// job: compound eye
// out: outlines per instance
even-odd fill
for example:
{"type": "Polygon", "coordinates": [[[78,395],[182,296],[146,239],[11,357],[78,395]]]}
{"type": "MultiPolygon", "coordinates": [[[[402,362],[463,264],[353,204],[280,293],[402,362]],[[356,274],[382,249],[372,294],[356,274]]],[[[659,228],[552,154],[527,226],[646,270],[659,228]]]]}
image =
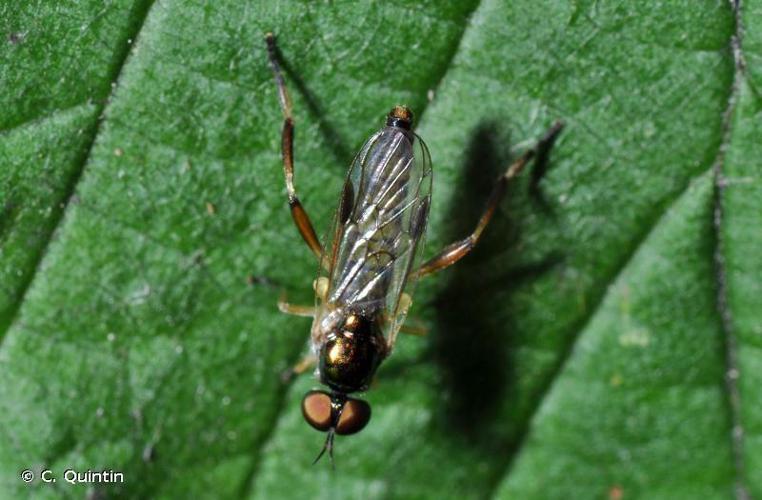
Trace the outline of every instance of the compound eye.
{"type": "Polygon", "coordinates": [[[302,412],[305,420],[315,429],[323,432],[328,431],[331,426],[331,399],[329,394],[323,391],[318,390],[314,390],[307,393],[302,400],[302,412]]]}
{"type": "Polygon", "coordinates": [[[371,415],[371,409],[369,404],[362,400],[348,398],[345,404],[338,423],[336,427],[336,434],[341,435],[348,435],[356,433],[360,431],[366,426],[370,419],[371,415]]]}

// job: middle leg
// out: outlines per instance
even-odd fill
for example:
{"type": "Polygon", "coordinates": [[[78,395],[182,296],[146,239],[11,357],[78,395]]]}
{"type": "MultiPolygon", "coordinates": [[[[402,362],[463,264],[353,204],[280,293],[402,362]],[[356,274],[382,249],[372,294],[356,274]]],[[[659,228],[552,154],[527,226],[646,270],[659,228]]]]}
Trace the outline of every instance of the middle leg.
{"type": "Polygon", "coordinates": [[[313,317],[317,314],[314,306],[308,306],[293,304],[289,303],[285,293],[282,293],[278,300],[278,309],[283,313],[296,316],[305,317],[313,317]]]}

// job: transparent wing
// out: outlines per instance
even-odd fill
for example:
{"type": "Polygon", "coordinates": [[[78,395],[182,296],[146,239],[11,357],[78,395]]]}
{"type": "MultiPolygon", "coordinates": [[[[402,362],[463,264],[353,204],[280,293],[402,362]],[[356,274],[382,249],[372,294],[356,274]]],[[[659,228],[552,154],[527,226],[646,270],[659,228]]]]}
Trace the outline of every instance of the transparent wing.
{"type": "Polygon", "coordinates": [[[417,280],[412,276],[412,272],[419,267],[423,260],[423,253],[431,199],[431,189],[433,176],[431,159],[429,151],[425,143],[419,136],[415,135],[414,151],[419,163],[420,173],[418,192],[418,206],[415,213],[411,219],[410,234],[417,234],[416,242],[407,266],[407,270],[404,278],[396,292],[396,300],[392,307],[387,308],[387,324],[384,329],[388,340],[390,334],[395,336],[400,326],[404,323],[410,303],[404,303],[401,299],[404,294],[408,296],[408,302],[412,297],[417,280]]]}
{"type": "Polygon", "coordinates": [[[409,279],[410,272],[420,259],[430,202],[431,178],[431,165],[429,153],[424,143],[414,134],[395,127],[385,127],[366,142],[354,160],[347,177],[331,235],[332,239],[325,247],[330,256],[327,260],[328,293],[326,300],[333,305],[346,308],[367,316],[382,314],[386,333],[396,328],[405,319],[400,298],[404,291],[409,294],[412,286],[409,279]]]}

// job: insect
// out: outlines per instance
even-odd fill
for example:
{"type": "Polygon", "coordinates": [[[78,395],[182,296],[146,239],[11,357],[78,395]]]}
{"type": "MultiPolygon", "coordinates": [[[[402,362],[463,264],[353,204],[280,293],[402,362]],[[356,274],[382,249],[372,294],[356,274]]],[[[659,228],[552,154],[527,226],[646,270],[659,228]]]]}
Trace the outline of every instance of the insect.
{"type": "Polygon", "coordinates": [[[311,332],[311,354],[293,368],[293,373],[301,373],[316,365],[318,378],[329,390],[310,390],[302,400],[302,414],[311,427],[328,434],[315,463],[327,452],[333,460],[334,435],[349,435],[360,431],[370,422],[371,410],[368,402],[351,396],[367,389],[379,365],[390,355],[400,332],[421,333],[419,329],[403,325],[412,302],[412,287],[418,279],[444,269],[467,255],[476,245],[504,195],[508,183],[535,157],[546,156],[563,126],[559,121],[551,126],[537,144],[513,162],[497,180],[483,213],[471,234],[447,246],[430,260],[420,263],[431,198],[432,170],[429,151],[422,139],[413,132],[413,113],[405,106],[396,106],[387,114],[385,126],[366,141],[353,160],[341,192],[334,224],[323,247],[294,187],[293,137],[294,129],[291,103],[278,62],[278,53],[274,36],[266,34],[267,51],[284,117],[282,132],[282,158],[289,205],[293,220],[301,235],[320,263],[320,272],[313,284],[316,297],[316,306],[294,306],[281,297],[278,306],[283,313],[313,317],[311,332]]]}

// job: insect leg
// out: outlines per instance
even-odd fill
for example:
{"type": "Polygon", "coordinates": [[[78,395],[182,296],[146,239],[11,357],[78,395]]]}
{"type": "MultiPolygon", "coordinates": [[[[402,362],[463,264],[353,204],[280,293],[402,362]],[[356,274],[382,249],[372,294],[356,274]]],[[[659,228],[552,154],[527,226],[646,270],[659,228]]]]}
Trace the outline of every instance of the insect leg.
{"type": "Polygon", "coordinates": [[[278,309],[282,312],[286,314],[304,317],[314,317],[316,313],[314,306],[304,306],[292,304],[288,302],[285,293],[282,293],[278,301],[278,309]]]}
{"type": "Polygon", "coordinates": [[[440,253],[424,263],[413,273],[415,277],[422,277],[441,270],[455,263],[473,250],[503,197],[509,181],[518,175],[526,165],[535,157],[542,157],[546,155],[563,127],[562,122],[556,122],[544,135],[538,142],[535,147],[526,152],[508,167],[506,171],[497,181],[488,200],[486,207],[473,232],[468,236],[445,247],[440,253]]]}
{"type": "Polygon", "coordinates": [[[285,179],[288,195],[288,200],[293,220],[302,237],[315,255],[320,259],[322,254],[322,247],[309,217],[306,211],[298,198],[294,184],[293,146],[294,126],[291,108],[291,103],[277,59],[277,49],[274,36],[271,32],[265,36],[269,61],[278,90],[280,104],[284,117],[282,132],[282,156],[285,179]]]}
{"type": "MultiPolygon", "coordinates": [[[[405,318],[409,309],[412,304],[412,299],[410,295],[406,293],[402,293],[400,297],[394,321],[395,323],[392,327],[387,339],[387,355],[392,351],[396,342],[397,335],[402,331],[405,318]]],[[[385,318],[387,321],[392,318],[385,318]]]]}
{"type": "Polygon", "coordinates": [[[424,326],[420,325],[411,325],[403,324],[399,329],[400,333],[417,336],[424,336],[428,334],[428,328],[424,326]]]}
{"type": "Polygon", "coordinates": [[[313,288],[318,298],[322,301],[326,301],[329,285],[329,281],[327,277],[320,277],[313,281],[313,288]]]}
{"type": "Polygon", "coordinates": [[[317,357],[312,354],[308,354],[292,367],[284,371],[282,375],[282,379],[285,383],[295,376],[300,375],[314,368],[317,363],[317,357]]]}

